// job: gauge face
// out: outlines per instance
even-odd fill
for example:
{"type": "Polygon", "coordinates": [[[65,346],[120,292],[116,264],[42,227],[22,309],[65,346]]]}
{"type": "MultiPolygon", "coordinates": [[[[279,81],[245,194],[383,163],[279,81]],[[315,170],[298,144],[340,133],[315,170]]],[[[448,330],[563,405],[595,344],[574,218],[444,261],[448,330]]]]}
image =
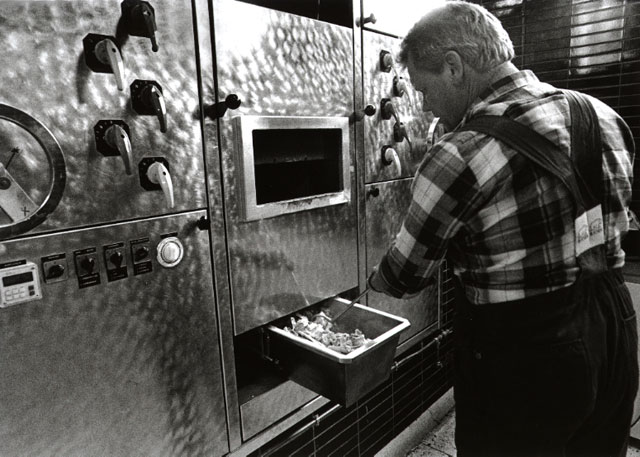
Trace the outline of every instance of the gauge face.
{"type": "Polygon", "coordinates": [[[7,105],[0,104],[0,239],[4,239],[27,232],[44,221],[55,208],[61,199],[66,179],[66,172],[63,154],[58,143],[49,130],[37,120],[26,113],[7,105]]]}

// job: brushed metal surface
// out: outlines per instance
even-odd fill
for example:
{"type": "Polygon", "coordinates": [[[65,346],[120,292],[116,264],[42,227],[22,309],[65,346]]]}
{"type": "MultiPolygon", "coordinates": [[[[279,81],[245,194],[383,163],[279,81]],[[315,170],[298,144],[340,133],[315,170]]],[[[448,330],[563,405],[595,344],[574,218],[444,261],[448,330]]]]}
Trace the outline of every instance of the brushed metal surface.
{"type": "MultiPolygon", "coordinates": [[[[239,401],[238,397],[231,309],[230,290],[227,259],[224,211],[224,203],[218,142],[218,124],[216,120],[202,116],[206,174],[208,189],[208,213],[210,224],[210,236],[212,261],[215,266],[213,273],[220,337],[220,344],[223,374],[222,388],[226,405],[227,433],[230,450],[238,449],[242,443],[239,401]]],[[[194,4],[198,39],[200,79],[201,89],[200,94],[202,106],[210,106],[216,101],[215,84],[214,54],[212,5],[208,0],[196,0],[194,4]]]]}
{"type": "Polygon", "coordinates": [[[415,91],[409,82],[408,72],[397,64],[391,72],[387,73],[380,71],[380,51],[384,50],[394,54],[398,51],[399,39],[364,30],[363,35],[363,69],[364,103],[374,105],[378,109],[374,116],[364,118],[365,137],[364,141],[365,155],[365,182],[370,183],[413,176],[426,151],[426,140],[429,125],[433,118],[432,112],[422,112],[422,95],[415,91]],[[405,140],[401,142],[395,142],[393,136],[393,126],[396,119],[384,120],[380,117],[380,103],[383,98],[391,99],[397,114],[404,124],[412,145],[405,140]],[[384,166],[381,159],[381,150],[384,145],[390,145],[397,151],[403,172],[399,173],[393,165],[384,166]],[[397,74],[407,82],[407,90],[402,97],[393,97],[393,77],[397,74]]]}
{"type": "Polygon", "coordinates": [[[318,396],[316,393],[292,381],[287,381],[241,405],[242,429],[243,437],[245,441],[259,433],[291,413],[292,410],[301,407],[318,396]]]}
{"type": "Polygon", "coordinates": [[[207,232],[195,229],[195,221],[206,213],[199,211],[181,215],[40,236],[4,242],[2,261],[26,259],[40,265],[41,256],[66,253],[69,268],[67,281],[42,284],[43,299],[0,310],[0,405],[0,456],[183,456],[222,455],[228,452],[220,360],[207,232]],[[98,247],[101,284],[79,290],[73,262],[73,250],[98,247]],[[120,281],[107,282],[101,246],[115,242],[127,242],[126,263],[129,275],[120,281]],[[162,235],[175,232],[186,250],[179,266],[169,269],[157,264],[154,250],[162,235]],[[134,276],[128,241],[149,236],[153,272],[134,276]]]}
{"type": "MultiPolygon", "coordinates": [[[[366,185],[367,202],[366,209],[367,233],[367,265],[369,270],[378,264],[399,231],[406,212],[411,200],[411,188],[412,179],[403,179],[388,182],[366,185]],[[371,192],[375,189],[379,192],[377,196],[371,192]]],[[[373,292],[368,293],[368,305],[410,320],[411,326],[401,334],[400,344],[438,321],[438,285],[436,281],[415,297],[408,299],[395,299],[386,295],[373,292]]]]}
{"type": "MultiPolygon", "coordinates": [[[[92,72],[84,60],[83,38],[90,33],[114,36],[124,36],[116,30],[121,12],[120,1],[104,0],[61,1],[4,0],[0,9],[0,34],[3,44],[0,62],[3,72],[0,101],[29,113],[51,131],[64,153],[67,171],[67,182],[61,202],[45,222],[30,232],[34,233],[202,208],[206,203],[197,82],[197,73],[191,2],[187,0],[156,0],[152,1],[156,16],[158,52],[152,52],[149,38],[131,36],[120,39],[125,71],[124,90],[118,92],[113,74],[92,72]],[[93,128],[100,119],[118,119],[127,123],[131,132],[134,175],[125,175],[123,161],[119,156],[107,157],[96,151],[93,128]],[[167,108],[168,132],[161,134],[156,116],[140,115],[131,109],[129,85],[136,79],[157,81],[161,85],[167,108]],[[167,208],[162,193],[141,188],[137,166],[142,157],[162,156],[168,160],[174,186],[176,206],[172,209],[167,208]]],[[[17,169],[30,165],[18,157],[12,167],[17,169]]]]}
{"type": "MultiPolygon", "coordinates": [[[[358,237],[358,283],[362,285],[361,290],[363,288],[367,278],[366,263],[366,244],[365,235],[366,231],[364,185],[365,181],[364,150],[364,123],[359,115],[354,117],[359,120],[355,123],[355,134],[354,139],[356,175],[356,186],[358,223],[357,227],[358,237]]],[[[361,27],[358,24],[361,14],[361,4],[358,2],[352,2],[353,11],[352,15],[354,24],[354,64],[353,68],[354,80],[354,86],[355,112],[360,115],[364,115],[364,94],[362,68],[362,53],[363,35],[361,27]]]]}
{"type": "MultiPolygon", "coordinates": [[[[297,310],[322,299],[357,286],[357,223],[354,170],[350,170],[352,195],[350,203],[311,210],[301,207],[299,212],[251,222],[242,222],[237,194],[240,190],[234,162],[235,149],[230,113],[220,119],[220,149],[225,199],[225,207],[234,326],[235,333],[239,334],[297,310]]],[[[353,47],[352,30],[342,27],[238,2],[220,0],[213,2],[214,14],[219,100],[232,93],[238,95],[243,103],[232,115],[323,116],[349,117],[353,112],[353,47]]],[[[349,161],[354,164],[352,144],[349,161]]]]}

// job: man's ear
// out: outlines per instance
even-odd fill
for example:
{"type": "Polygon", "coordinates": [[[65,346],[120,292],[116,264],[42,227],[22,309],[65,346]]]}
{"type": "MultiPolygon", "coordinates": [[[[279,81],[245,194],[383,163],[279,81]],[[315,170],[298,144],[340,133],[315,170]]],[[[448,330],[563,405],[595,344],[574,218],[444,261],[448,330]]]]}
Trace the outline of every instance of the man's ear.
{"type": "Polygon", "coordinates": [[[446,71],[454,84],[461,82],[464,77],[464,66],[463,61],[461,57],[456,51],[450,50],[445,53],[444,59],[446,71]]]}

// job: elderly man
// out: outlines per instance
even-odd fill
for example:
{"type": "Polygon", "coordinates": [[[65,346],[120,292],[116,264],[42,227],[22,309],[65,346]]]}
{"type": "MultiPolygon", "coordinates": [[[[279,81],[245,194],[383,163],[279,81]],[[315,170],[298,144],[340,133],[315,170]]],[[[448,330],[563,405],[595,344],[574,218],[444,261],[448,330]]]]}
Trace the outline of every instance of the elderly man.
{"type": "Polygon", "coordinates": [[[456,404],[456,443],[459,457],[572,456],[625,456],[638,377],[636,320],[630,296],[620,272],[625,260],[620,241],[628,229],[627,213],[631,190],[634,145],[629,128],[611,108],[594,98],[541,83],[531,71],[520,71],[510,62],[514,55],[512,43],[497,18],[480,6],[454,0],[430,12],[415,25],[403,40],[399,60],[407,67],[412,84],[423,93],[425,109],[433,111],[449,130],[427,153],[414,178],[412,202],[398,236],[369,279],[371,289],[397,297],[412,295],[422,289],[446,255],[451,262],[458,285],[454,333],[456,339],[454,393],[456,404]]]}

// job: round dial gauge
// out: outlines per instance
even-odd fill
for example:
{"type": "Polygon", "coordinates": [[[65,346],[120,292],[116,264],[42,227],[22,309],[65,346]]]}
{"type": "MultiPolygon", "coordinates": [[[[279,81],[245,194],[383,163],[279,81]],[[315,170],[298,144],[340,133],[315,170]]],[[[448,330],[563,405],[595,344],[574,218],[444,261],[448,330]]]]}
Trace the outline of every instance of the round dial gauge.
{"type": "Polygon", "coordinates": [[[24,233],[42,223],[58,204],[63,194],[66,178],[66,171],[63,153],[57,141],[50,131],[36,119],[24,112],[8,105],[0,104],[0,240],[24,233]]]}

